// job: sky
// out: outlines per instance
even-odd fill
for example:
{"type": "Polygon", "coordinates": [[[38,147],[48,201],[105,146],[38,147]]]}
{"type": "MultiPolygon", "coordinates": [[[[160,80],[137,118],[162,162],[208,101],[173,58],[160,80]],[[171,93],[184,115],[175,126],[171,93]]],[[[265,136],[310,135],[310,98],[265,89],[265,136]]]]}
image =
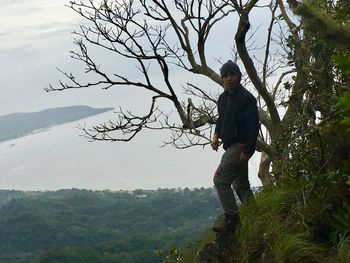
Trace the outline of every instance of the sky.
{"type": "MultiPolygon", "coordinates": [[[[108,188],[119,189],[171,187],[189,187],[212,186],[212,176],[223,152],[214,152],[209,147],[186,150],[177,150],[171,147],[159,148],[170,134],[145,132],[133,142],[126,144],[90,143],[80,136],[75,123],[55,128],[45,133],[35,135],[0,144],[0,167],[3,179],[0,175],[0,188],[28,190],[45,190],[74,187],[78,188],[101,189],[108,188]],[[68,151],[66,146],[70,143],[79,149],[68,151]],[[146,172],[152,175],[153,180],[141,175],[146,172]],[[124,184],[116,181],[124,173],[124,184]],[[50,172],[51,177],[42,177],[50,172]],[[168,171],[169,177],[163,178],[168,171]],[[44,144],[39,141],[48,140],[44,144]],[[138,164],[135,160],[142,160],[138,164]]],[[[103,89],[70,90],[62,92],[45,92],[44,88],[51,84],[56,85],[64,77],[56,68],[62,68],[68,72],[83,69],[83,65],[69,58],[69,51],[74,49],[72,32],[83,22],[78,15],[66,6],[67,2],[62,0],[33,0],[29,1],[9,0],[0,0],[1,14],[0,19],[0,76],[1,82],[0,115],[16,112],[31,112],[49,108],[74,105],[86,105],[94,107],[125,107],[138,110],[145,102],[144,95],[137,90],[119,89],[101,90],[103,89]]],[[[224,60],[230,58],[234,29],[231,22],[223,25],[223,28],[212,37],[208,51],[213,68],[220,68],[218,58],[224,60]]],[[[97,53],[102,64],[109,72],[121,67],[132,75],[135,71],[134,65],[125,65],[104,53],[97,53]]],[[[250,183],[255,186],[261,184],[257,177],[258,153],[250,162],[250,183]]],[[[215,91],[221,90],[218,86],[199,77],[190,76],[196,84],[203,85],[215,91]]],[[[107,121],[111,116],[103,114],[83,121],[89,124],[107,121]]],[[[177,86],[185,84],[189,76],[175,71],[173,78],[178,81],[177,86]]],[[[80,77],[84,78],[83,74],[77,73],[80,77]]],[[[158,76],[153,76],[157,82],[158,76]]]]}

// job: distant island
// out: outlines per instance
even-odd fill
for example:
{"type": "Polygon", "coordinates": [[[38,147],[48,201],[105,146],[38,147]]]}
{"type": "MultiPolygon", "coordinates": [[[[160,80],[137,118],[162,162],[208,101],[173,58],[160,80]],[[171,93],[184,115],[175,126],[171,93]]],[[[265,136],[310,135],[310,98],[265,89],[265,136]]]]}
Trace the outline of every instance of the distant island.
{"type": "Polygon", "coordinates": [[[114,108],[94,108],[87,106],[80,105],[78,106],[72,106],[55,108],[47,109],[37,112],[19,113],[14,113],[2,116],[0,116],[0,142],[14,139],[25,136],[41,129],[45,129],[53,126],[70,122],[78,120],[112,110],[114,108]]]}

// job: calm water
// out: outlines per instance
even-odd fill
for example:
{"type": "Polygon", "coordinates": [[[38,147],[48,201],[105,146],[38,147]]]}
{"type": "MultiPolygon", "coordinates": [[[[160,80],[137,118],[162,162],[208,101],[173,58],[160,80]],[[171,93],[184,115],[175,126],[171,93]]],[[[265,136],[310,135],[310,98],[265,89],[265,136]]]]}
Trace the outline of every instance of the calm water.
{"type": "MultiPolygon", "coordinates": [[[[76,123],[69,123],[44,132],[0,144],[0,189],[43,190],[51,190],[65,188],[112,189],[133,189],[137,188],[154,189],[160,187],[212,187],[212,176],[223,152],[213,152],[209,147],[179,150],[169,147],[159,148],[169,135],[162,133],[144,133],[130,143],[90,143],[78,136],[81,132],[76,129],[76,123]]],[[[35,0],[28,2],[3,0],[3,21],[1,25],[0,60],[4,62],[1,69],[2,75],[2,95],[0,99],[0,115],[21,111],[24,112],[40,110],[46,108],[81,104],[96,107],[110,107],[119,106],[134,110],[139,106],[147,106],[150,100],[144,98],[138,89],[132,90],[119,88],[106,91],[92,89],[57,93],[46,93],[42,90],[50,83],[55,85],[62,76],[55,67],[62,68],[69,72],[78,66],[70,60],[68,52],[73,47],[71,31],[81,22],[80,17],[63,5],[69,1],[55,0],[51,1],[35,0]],[[23,11],[19,14],[18,7],[23,11]]],[[[228,57],[231,52],[231,37],[218,41],[223,45],[226,40],[225,48],[218,49],[216,42],[213,51],[216,57],[228,57]],[[218,54],[218,50],[223,52],[218,54]]],[[[117,66],[126,68],[108,55],[100,56],[104,67],[115,72],[117,66]]],[[[261,182],[256,178],[257,156],[251,162],[251,185],[257,185],[261,182]]],[[[101,114],[79,122],[95,123],[108,120],[109,114],[101,114]]],[[[176,75],[177,85],[185,84],[188,80],[187,75],[176,75]]],[[[213,68],[219,69],[219,64],[213,62],[213,68]]],[[[131,73],[135,73],[135,67],[131,66],[131,73]]],[[[196,76],[191,75],[191,81],[196,80],[196,76]]],[[[211,87],[213,82],[205,83],[211,87]]],[[[79,64],[79,68],[83,70],[83,65],[79,64]]],[[[203,82],[193,82],[197,85],[203,82]]],[[[155,75],[155,82],[159,81],[155,75]]]]}
{"type": "MultiPolygon", "coordinates": [[[[184,150],[178,150],[171,147],[160,148],[161,142],[166,139],[166,134],[145,133],[129,143],[89,142],[78,135],[82,132],[76,128],[78,124],[95,123],[108,120],[112,113],[105,113],[76,122],[55,127],[50,130],[0,144],[0,189],[38,190],[52,190],[66,188],[109,189],[117,190],[122,189],[134,189],[138,188],[147,189],[182,187],[207,187],[212,186],[212,175],[220,159],[222,152],[213,152],[209,147],[184,150]]],[[[257,156],[251,162],[252,185],[259,185],[254,167],[258,165],[257,156]]]]}

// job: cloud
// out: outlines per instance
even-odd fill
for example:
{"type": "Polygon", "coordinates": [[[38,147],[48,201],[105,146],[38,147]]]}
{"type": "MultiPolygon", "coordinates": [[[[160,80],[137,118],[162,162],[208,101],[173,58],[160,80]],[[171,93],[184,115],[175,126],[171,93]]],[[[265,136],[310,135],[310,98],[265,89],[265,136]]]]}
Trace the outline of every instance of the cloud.
{"type": "Polygon", "coordinates": [[[66,4],[60,0],[45,1],[37,0],[25,2],[21,1],[11,1],[5,0],[5,2],[2,1],[2,14],[0,26],[0,49],[11,49],[31,45],[35,47],[37,41],[44,41],[49,38],[55,38],[67,36],[79,21],[80,17],[71,10],[63,5],[66,4]]]}

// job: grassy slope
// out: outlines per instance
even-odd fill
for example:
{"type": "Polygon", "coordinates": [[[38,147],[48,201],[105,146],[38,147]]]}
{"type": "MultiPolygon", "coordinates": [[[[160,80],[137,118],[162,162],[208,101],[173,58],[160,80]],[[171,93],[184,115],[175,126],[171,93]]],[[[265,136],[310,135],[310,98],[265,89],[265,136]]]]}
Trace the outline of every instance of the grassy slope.
{"type": "MultiPolygon", "coordinates": [[[[304,188],[284,187],[264,190],[257,194],[254,202],[241,207],[241,226],[236,234],[236,241],[233,248],[234,252],[228,262],[238,262],[242,263],[255,262],[323,262],[331,263],[339,262],[343,263],[350,262],[350,206],[345,202],[337,200],[340,191],[330,191],[325,194],[318,192],[312,192],[304,188]],[[307,202],[304,195],[308,195],[307,202]],[[337,202],[338,206],[333,205],[337,202]]],[[[201,242],[187,249],[181,261],[187,263],[193,262],[198,251],[206,244],[214,240],[213,232],[207,230],[201,242]]],[[[327,191],[333,187],[326,186],[327,191]]]]}

